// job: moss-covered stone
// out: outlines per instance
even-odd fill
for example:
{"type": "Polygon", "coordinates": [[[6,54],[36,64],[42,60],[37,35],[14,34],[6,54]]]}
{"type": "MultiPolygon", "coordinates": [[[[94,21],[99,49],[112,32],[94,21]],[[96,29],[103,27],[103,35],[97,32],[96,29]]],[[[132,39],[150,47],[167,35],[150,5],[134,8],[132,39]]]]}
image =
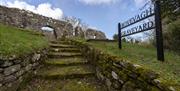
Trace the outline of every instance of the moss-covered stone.
{"type": "Polygon", "coordinates": [[[37,79],[33,79],[28,85],[18,91],[107,91],[106,87],[102,84],[98,82],[95,78],[88,78],[86,79],[73,79],[57,80],[53,80],[37,79]]]}
{"type": "Polygon", "coordinates": [[[128,79],[129,81],[129,79],[128,75],[123,72],[124,71],[120,71],[116,74],[118,74],[120,80],[123,80],[121,81],[126,82],[128,79]]]}
{"type": "Polygon", "coordinates": [[[138,80],[139,79],[133,80],[135,79],[130,79],[131,82],[135,84],[136,84],[136,88],[139,88],[143,90],[141,91],[151,91],[151,85],[144,81],[138,80]]]}
{"type": "Polygon", "coordinates": [[[160,91],[160,89],[154,86],[153,85],[150,89],[152,90],[149,91],[160,91]]]}
{"type": "Polygon", "coordinates": [[[141,70],[140,75],[141,73],[140,77],[149,82],[154,79],[158,78],[159,76],[157,73],[151,70],[145,69],[146,70],[141,70]]]}
{"type": "Polygon", "coordinates": [[[125,83],[122,88],[121,91],[137,91],[136,88],[136,84],[132,83],[134,82],[129,81],[125,83]]]}
{"type": "Polygon", "coordinates": [[[49,53],[48,56],[48,57],[53,58],[57,58],[70,57],[81,57],[83,55],[80,53],[75,53],[65,52],[61,53],[51,52],[53,53],[49,53]]]}
{"type": "Polygon", "coordinates": [[[80,52],[80,49],[76,48],[51,48],[50,51],[53,52],[80,52]]]}
{"type": "Polygon", "coordinates": [[[42,69],[37,72],[38,73],[37,76],[39,77],[50,78],[55,79],[60,78],[58,79],[65,78],[77,78],[75,77],[79,78],[77,77],[91,76],[95,73],[94,72],[91,68],[90,66],[86,65],[84,66],[74,66],[62,67],[50,66],[42,69]]]}
{"type": "Polygon", "coordinates": [[[50,47],[55,48],[77,48],[77,46],[71,45],[59,44],[50,44],[49,43],[50,47]]]}
{"type": "Polygon", "coordinates": [[[70,44],[70,41],[49,41],[53,44],[70,44]]]}
{"type": "Polygon", "coordinates": [[[51,65],[64,66],[78,65],[79,65],[87,64],[89,62],[85,59],[80,57],[75,57],[71,58],[67,58],[55,59],[50,59],[46,61],[45,62],[46,65],[51,65]]]}

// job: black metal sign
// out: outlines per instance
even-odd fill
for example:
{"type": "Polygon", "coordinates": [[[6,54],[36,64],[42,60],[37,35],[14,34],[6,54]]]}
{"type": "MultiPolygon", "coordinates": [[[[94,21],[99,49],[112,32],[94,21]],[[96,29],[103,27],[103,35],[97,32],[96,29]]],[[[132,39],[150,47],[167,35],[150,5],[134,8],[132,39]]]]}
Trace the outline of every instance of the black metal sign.
{"type": "Polygon", "coordinates": [[[126,21],[123,23],[118,23],[118,30],[119,44],[119,48],[122,49],[122,43],[121,41],[122,37],[130,36],[131,35],[146,31],[153,29],[157,30],[156,31],[156,36],[157,52],[157,59],[161,61],[164,61],[164,53],[162,32],[161,16],[160,9],[160,4],[159,0],[156,0],[154,7],[155,8],[151,8],[151,7],[143,11],[142,12],[142,13],[135,16],[127,21],[126,21]],[[150,20],[147,22],[137,26],[131,28],[127,30],[122,32],[121,30],[126,28],[137,23],[146,19],[150,17],[153,17],[151,16],[155,16],[155,20],[150,20]]]}

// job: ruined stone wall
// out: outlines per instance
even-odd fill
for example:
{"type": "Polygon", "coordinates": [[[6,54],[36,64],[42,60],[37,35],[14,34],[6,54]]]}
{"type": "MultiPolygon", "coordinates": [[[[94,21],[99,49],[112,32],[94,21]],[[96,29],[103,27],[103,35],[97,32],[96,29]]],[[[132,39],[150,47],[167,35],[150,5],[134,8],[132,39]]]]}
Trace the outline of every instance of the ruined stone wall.
{"type": "Polygon", "coordinates": [[[86,39],[106,39],[106,37],[104,33],[100,31],[93,29],[87,29],[87,31],[85,33],[86,39]]]}
{"type": "Polygon", "coordinates": [[[57,20],[43,16],[27,11],[14,8],[9,8],[1,6],[0,7],[0,23],[1,23],[14,26],[16,27],[28,29],[36,31],[42,31],[41,28],[47,25],[52,26],[50,27],[54,28],[55,32],[57,33],[57,37],[60,38],[62,35],[63,37],[64,32],[68,33],[66,35],[69,37],[73,35],[73,30],[72,32],[73,26],[71,24],[63,21],[57,20]]]}
{"type": "MultiPolygon", "coordinates": [[[[86,30],[88,31],[83,31],[82,28],[78,27],[77,26],[76,31],[73,31],[73,27],[72,24],[69,23],[64,21],[57,20],[47,17],[36,14],[29,11],[22,10],[15,8],[9,8],[1,6],[0,7],[0,23],[1,23],[17,27],[21,28],[28,29],[36,31],[38,31],[42,32],[41,28],[46,26],[47,25],[52,27],[55,31],[57,35],[57,38],[61,38],[62,36],[67,38],[75,36],[82,37],[88,39],[106,39],[106,37],[104,33],[103,32],[91,29],[86,30]],[[73,35],[73,32],[76,32],[76,35],[73,35]],[[95,38],[93,37],[96,36],[95,38]],[[86,36],[88,37],[85,37],[86,36]]],[[[44,35],[48,35],[48,37],[52,38],[52,34],[47,34],[47,32],[45,32],[46,34],[44,35]]]]}
{"type": "Polygon", "coordinates": [[[75,35],[76,37],[85,38],[85,33],[84,35],[85,30],[84,32],[81,27],[77,26],[75,29],[75,35]]]}

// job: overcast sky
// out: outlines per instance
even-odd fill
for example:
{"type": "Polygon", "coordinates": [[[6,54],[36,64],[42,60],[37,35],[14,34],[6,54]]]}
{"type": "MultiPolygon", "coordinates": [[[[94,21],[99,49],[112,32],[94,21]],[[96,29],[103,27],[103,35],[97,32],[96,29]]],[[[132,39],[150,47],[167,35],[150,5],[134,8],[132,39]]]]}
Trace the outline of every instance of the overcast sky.
{"type": "Polygon", "coordinates": [[[132,17],[140,12],[139,8],[140,9],[148,0],[0,0],[0,5],[6,6],[9,7],[14,7],[18,8],[32,11],[32,12],[40,14],[45,16],[54,18],[55,19],[60,19],[64,16],[73,16],[82,19],[82,21],[86,23],[92,27],[96,28],[104,32],[108,38],[112,38],[112,37],[118,30],[117,31],[117,26],[118,22],[122,22],[132,17]]]}

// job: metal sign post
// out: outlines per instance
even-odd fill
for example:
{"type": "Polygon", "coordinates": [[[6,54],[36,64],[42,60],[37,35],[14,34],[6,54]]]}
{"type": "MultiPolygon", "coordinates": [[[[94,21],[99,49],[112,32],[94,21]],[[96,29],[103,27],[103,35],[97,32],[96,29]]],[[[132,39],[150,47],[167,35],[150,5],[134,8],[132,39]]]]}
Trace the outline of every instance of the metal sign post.
{"type": "Polygon", "coordinates": [[[156,0],[155,5],[155,16],[156,30],[156,38],[157,52],[158,60],[163,61],[164,61],[164,53],[163,42],[162,29],[161,16],[160,1],[158,0],[156,0]]]}
{"type": "Polygon", "coordinates": [[[122,39],[121,32],[121,25],[122,24],[118,23],[118,37],[119,43],[118,41],[119,45],[119,49],[122,49],[122,44],[121,37],[122,39]]]}
{"type": "Polygon", "coordinates": [[[157,30],[156,31],[156,37],[157,53],[157,59],[161,61],[164,61],[164,53],[163,42],[162,29],[161,16],[160,1],[156,0],[155,2],[154,9],[151,8],[147,9],[140,14],[135,16],[136,17],[134,17],[123,23],[118,23],[118,28],[119,48],[122,49],[122,43],[121,38],[124,37],[139,33],[153,29],[157,30]],[[153,17],[151,16],[155,16],[155,21],[153,21],[151,20],[143,24],[132,28],[127,30],[127,31],[122,32],[122,29],[126,28],[137,23],[146,19],[150,17],[153,17]]]}

